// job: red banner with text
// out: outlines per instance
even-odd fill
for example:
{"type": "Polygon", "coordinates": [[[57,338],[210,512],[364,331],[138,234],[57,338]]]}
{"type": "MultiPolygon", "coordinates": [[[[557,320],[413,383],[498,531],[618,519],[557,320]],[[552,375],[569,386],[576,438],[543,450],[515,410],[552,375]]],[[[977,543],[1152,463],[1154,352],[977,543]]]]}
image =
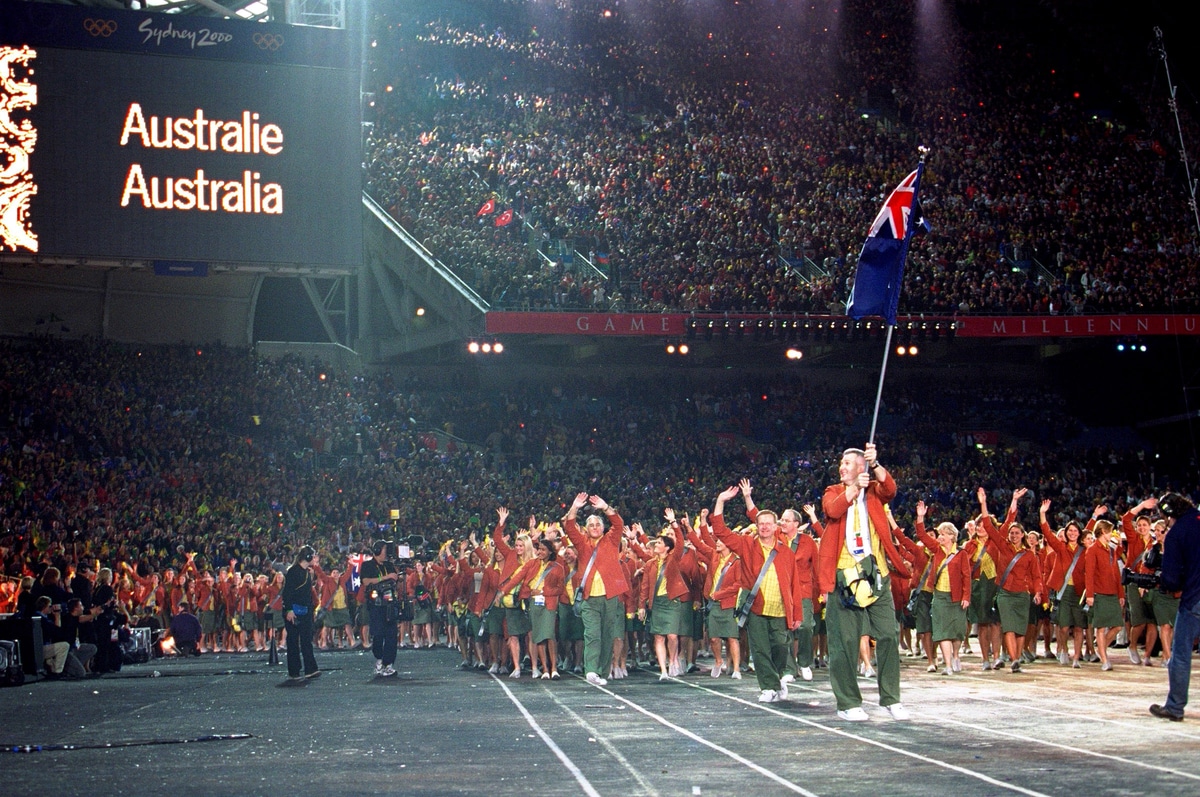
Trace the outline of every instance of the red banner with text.
{"type": "MultiPolygon", "coordinates": [[[[766,321],[773,325],[799,322],[814,325],[857,323],[840,316],[790,316],[759,314],[720,315],[542,312],[497,312],[486,313],[487,334],[523,334],[601,336],[640,336],[677,337],[686,335],[690,327],[701,328],[711,321],[743,323],[766,321]]],[[[1105,337],[1200,334],[1200,315],[1184,314],[1142,314],[1138,315],[1074,316],[982,316],[936,317],[900,316],[897,328],[903,330],[910,324],[938,324],[948,330],[953,325],[955,336],[963,338],[1016,338],[1105,337]]]]}

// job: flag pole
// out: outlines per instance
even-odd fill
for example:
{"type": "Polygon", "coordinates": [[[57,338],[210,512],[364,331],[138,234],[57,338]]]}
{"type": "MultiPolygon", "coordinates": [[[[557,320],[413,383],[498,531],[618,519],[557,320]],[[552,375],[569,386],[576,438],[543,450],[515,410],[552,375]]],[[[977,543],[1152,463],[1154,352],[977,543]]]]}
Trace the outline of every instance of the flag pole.
{"type": "Polygon", "coordinates": [[[885,347],[877,392],[868,442],[874,444],[876,428],[881,402],[882,393],[888,360],[890,351],[894,328],[894,324],[887,325],[887,333],[885,347]]]}
{"type": "MultiPolygon", "coordinates": [[[[895,325],[895,319],[901,286],[897,283],[889,308],[890,314],[884,316],[887,322],[887,332],[885,346],[868,442],[874,444],[882,396],[882,393],[895,325]]],[[[904,243],[900,256],[900,266],[897,279],[902,278],[904,266],[907,257],[909,244],[917,222],[916,190],[919,186],[920,175],[924,165],[928,148],[921,145],[918,149],[920,155],[918,165],[918,183],[914,190],[913,203],[910,207],[910,215],[909,226],[905,233],[904,243]]]]}

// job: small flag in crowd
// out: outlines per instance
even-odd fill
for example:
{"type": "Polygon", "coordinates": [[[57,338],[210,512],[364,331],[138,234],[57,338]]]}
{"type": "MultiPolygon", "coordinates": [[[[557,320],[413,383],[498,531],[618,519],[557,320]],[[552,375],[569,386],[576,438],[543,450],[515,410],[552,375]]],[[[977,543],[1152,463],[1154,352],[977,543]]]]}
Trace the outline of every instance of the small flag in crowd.
{"type": "Polygon", "coordinates": [[[490,214],[494,212],[496,205],[495,197],[488,199],[480,208],[477,212],[476,217],[490,214]]]}
{"type": "Polygon", "coordinates": [[[350,554],[348,558],[351,574],[348,585],[352,593],[357,594],[361,586],[361,578],[360,571],[366,556],[360,553],[350,554]]]}
{"type": "Polygon", "coordinates": [[[910,173],[888,197],[873,223],[860,254],[854,282],[847,308],[847,314],[856,320],[869,316],[882,316],[888,325],[895,326],[904,267],[910,240],[918,225],[929,231],[929,224],[922,218],[918,197],[920,179],[924,166],[923,161],[917,169],[910,173]]]}
{"type": "Polygon", "coordinates": [[[502,227],[508,225],[513,219],[513,212],[511,208],[504,211],[497,216],[494,223],[496,227],[502,227]]]}
{"type": "Polygon", "coordinates": [[[608,265],[610,261],[608,253],[604,252],[597,252],[595,256],[596,262],[601,265],[608,265]]]}

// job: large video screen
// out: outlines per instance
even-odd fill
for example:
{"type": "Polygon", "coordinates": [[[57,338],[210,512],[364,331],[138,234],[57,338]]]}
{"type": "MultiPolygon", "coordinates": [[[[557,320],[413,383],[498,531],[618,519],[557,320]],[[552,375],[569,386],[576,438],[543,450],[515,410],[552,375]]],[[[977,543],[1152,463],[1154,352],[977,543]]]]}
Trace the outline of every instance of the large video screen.
{"type": "Polygon", "coordinates": [[[5,1],[0,2],[0,251],[63,257],[111,257],[187,263],[231,262],[352,267],[361,263],[361,135],[357,54],[346,31],[5,1]]]}

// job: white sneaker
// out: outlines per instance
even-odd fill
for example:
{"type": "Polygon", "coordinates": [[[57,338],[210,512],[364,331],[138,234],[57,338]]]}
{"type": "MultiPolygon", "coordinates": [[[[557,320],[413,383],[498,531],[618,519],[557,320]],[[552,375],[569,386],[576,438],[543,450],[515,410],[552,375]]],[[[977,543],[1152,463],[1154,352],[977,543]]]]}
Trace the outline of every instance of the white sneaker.
{"type": "Polygon", "coordinates": [[[766,703],[776,702],[779,698],[779,694],[776,690],[764,689],[760,694],[757,702],[766,703]]]}
{"type": "Polygon", "coordinates": [[[488,669],[488,673],[493,675],[498,674],[499,670],[499,664],[494,662],[488,669]]]}
{"type": "Polygon", "coordinates": [[[668,672],[660,672],[659,679],[660,682],[669,680],[669,676],[668,672]]]}
{"type": "Polygon", "coordinates": [[[602,678],[597,674],[593,672],[590,672],[585,676],[588,683],[599,686],[606,686],[608,682],[606,679],[602,678]]]}
{"type": "Polygon", "coordinates": [[[510,679],[519,679],[521,675],[521,671],[519,667],[514,668],[509,676],[510,679]]]}
{"type": "Polygon", "coordinates": [[[862,677],[868,679],[876,677],[876,672],[871,666],[867,666],[864,673],[863,672],[862,677]]]}
{"type": "Polygon", "coordinates": [[[719,678],[721,674],[723,669],[722,665],[714,665],[710,672],[711,677],[715,678],[719,678]]]}
{"type": "Polygon", "coordinates": [[[912,718],[908,710],[900,703],[895,703],[885,707],[893,719],[898,720],[908,720],[912,718]]]}
{"type": "Polygon", "coordinates": [[[781,676],[781,683],[784,684],[794,682],[795,679],[793,675],[788,673],[781,676]]]}
{"type": "Polygon", "coordinates": [[[540,671],[535,667],[531,669],[530,675],[532,679],[538,679],[540,676],[540,671]]]}
{"type": "Polygon", "coordinates": [[[388,665],[381,670],[379,674],[383,677],[389,677],[397,675],[397,672],[392,665],[388,665]]]}
{"type": "Polygon", "coordinates": [[[839,710],[837,713],[838,718],[846,721],[855,722],[863,722],[869,720],[869,716],[861,706],[857,706],[846,710],[839,710]]]}
{"type": "Polygon", "coordinates": [[[962,667],[960,658],[954,658],[951,665],[951,669],[954,673],[962,672],[962,667]]]}
{"type": "Polygon", "coordinates": [[[383,669],[383,665],[382,660],[375,660],[375,669],[374,671],[376,675],[380,675],[383,669]]]}
{"type": "Polygon", "coordinates": [[[742,680],[742,673],[736,669],[731,672],[730,678],[737,680],[742,680]]]}
{"type": "Polygon", "coordinates": [[[1136,665],[1141,664],[1141,658],[1138,651],[1135,647],[1131,645],[1128,650],[1128,654],[1130,662],[1136,665]]]}
{"type": "Polygon", "coordinates": [[[811,667],[801,667],[800,670],[800,675],[804,681],[813,681],[813,673],[811,667]]]}
{"type": "Polygon", "coordinates": [[[786,700],[788,696],[788,686],[786,682],[781,682],[780,688],[778,691],[778,700],[786,700]]]}

